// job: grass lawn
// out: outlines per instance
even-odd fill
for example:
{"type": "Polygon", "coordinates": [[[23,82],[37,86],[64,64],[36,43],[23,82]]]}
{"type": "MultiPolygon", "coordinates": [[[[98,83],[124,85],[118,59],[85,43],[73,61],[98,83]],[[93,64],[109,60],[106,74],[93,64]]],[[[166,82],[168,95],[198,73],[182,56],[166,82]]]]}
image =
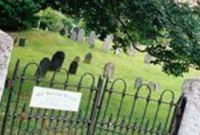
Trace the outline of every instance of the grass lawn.
{"type": "MultiPolygon", "coordinates": [[[[100,75],[102,74],[105,63],[110,61],[114,63],[116,67],[115,70],[115,74],[113,80],[117,78],[122,78],[126,81],[127,87],[127,92],[131,94],[135,94],[134,85],[134,81],[136,77],[142,77],[146,82],[150,81],[154,81],[159,83],[161,87],[161,91],[152,91],[152,98],[158,99],[163,90],[168,89],[172,90],[175,94],[175,99],[178,99],[181,92],[181,85],[184,79],[187,78],[198,77],[199,72],[191,69],[190,73],[185,74],[184,78],[180,77],[176,77],[170,76],[162,72],[161,66],[150,65],[144,64],[144,54],[139,53],[134,57],[127,56],[126,54],[122,53],[119,55],[114,55],[114,51],[111,51],[108,53],[101,51],[102,43],[98,40],[94,49],[90,49],[86,43],[78,43],[69,39],[66,37],[61,36],[57,33],[36,30],[32,28],[32,30],[21,32],[20,35],[26,38],[26,47],[20,47],[16,46],[13,50],[11,61],[9,68],[9,76],[12,76],[14,65],[18,58],[21,61],[20,68],[21,71],[27,63],[34,62],[38,63],[42,58],[47,57],[51,58],[54,53],[59,50],[64,51],[66,56],[63,68],[68,68],[70,63],[74,58],[76,56],[81,56],[81,61],[78,70],[77,75],[70,77],[70,83],[74,84],[78,83],[82,74],[89,72],[93,74],[97,80],[100,75]],[[91,52],[93,56],[92,63],[88,64],[82,63],[85,53],[91,52]]],[[[110,115],[116,116],[119,105],[122,100],[123,106],[120,111],[120,116],[124,117],[125,121],[128,121],[131,108],[133,101],[132,96],[122,99],[122,96],[117,94],[117,92],[112,94],[110,102],[107,102],[109,95],[108,91],[105,96],[105,102],[103,102],[102,111],[104,112],[106,104],[109,107],[106,118],[111,117],[110,115]]],[[[32,90],[33,83],[28,82],[23,86],[22,93],[22,100],[29,102],[32,90]]],[[[142,118],[142,114],[145,107],[145,100],[141,100],[136,103],[136,109],[134,114],[139,120],[142,118]]],[[[156,111],[157,103],[155,102],[150,105],[147,112],[147,118],[151,120],[153,119],[156,111]]],[[[161,110],[158,115],[158,121],[165,121],[168,109],[168,106],[163,105],[160,109],[161,110]]],[[[81,107],[84,113],[86,113],[86,103],[90,94],[84,89],[80,91],[84,94],[83,95],[82,103],[81,107]]],[[[63,83],[65,80],[65,75],[59,74],[55,79],[63,83]]],[[[119,83],[113,88],[117,91],[122,92],[123,90],[123,85],[119,83]]],[[[35,72],[36,68],[32,68],[27,71],[27,76],[33,76],[35,72]]],[[[91,79],[85,79],[83,83],[87,86],[90,86],[91,79]]],[[[48,73],[46,79],[50,80],[52,73],[48,73]]],[[[169,100],[171,96],[166,95],[164,100],[169,100]]],[[[139,94],[143,96],[147,95],[147,92],[142,92],[139,94]]],[[[100,114],[100,118],[103,119],[103,114],[104,113],[100,114]]],[[[56,87],[62,89],[61,85],[56,87]]],[[[46,86],[48,84],[40,84],[46,86]]],[[[121,118],[119,121],[123,120],[121,118]]]]}

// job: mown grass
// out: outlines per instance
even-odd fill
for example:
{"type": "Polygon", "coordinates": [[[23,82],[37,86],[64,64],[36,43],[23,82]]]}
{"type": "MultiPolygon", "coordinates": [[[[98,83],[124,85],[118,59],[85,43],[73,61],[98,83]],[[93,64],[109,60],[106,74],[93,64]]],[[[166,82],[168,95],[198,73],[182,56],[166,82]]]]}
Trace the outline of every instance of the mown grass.
{"type": "MultiPolygon", "coordinates": [[[[42,58],[47,57],[51,58],[56,51],[61,50],[65,52],[66,56],[63,68],[68,68],[69,64],[73,60],[75,56],[80,56],[81,58],[77,74],[74,76],[70,76],[69,82],[72,84],[78,84],[80,78],[85,72],[89,72],[93,74],[98,81],[99,76],[102,74],[104,65],[105,63],[110,61],[114,63],[116,67],[115,74],[113,80],[117,78],[122,78],[126,81],[127,87],[127,92],[130,94],[134,94],[136,90],[134,88],[134,81],[136,77],[142,77],[146,82],[151,81],[155,81],[159,83],[161,87],[161,91],[152,91],[152,98],[158,99],[163,90],[168,89],[172,90],[175,94],[175,99],[179,99],[178,98],[181,92],[181,85],[184,79],[193,77],[198,75],[198,71],[192,70],[183,77],[175,77],[167,75],[163,73],[161,68],[158,64],[157,66],[144,64],[144,54],[139,53],[134,57],[127,56],[124,52],[119,55],[114,55],[113,49],[108,53],[101,51],[101,42],[97,40],[97,43],[94,49],[89,49],[87,43],[78,43],[69,39],[66,37],[61,36],[57,33],[43,31],[33,29],[31,30],[18,33],[22,36],[26,38],[26,47],[20,47],[16,46],[13,50],[11,61],[9,68],[9,75],[11,78],[16,60],[20,58],[20,71],[22,71],[24,66],[28,63],[33,62],[39,63],[42,58]],[[82,62],[86,53],[92,52],[93,59],[91,64],[86,64],[82,62]]],[[[105,106],[108,104],[108,113],[107,111],[105,120],[108,120],[112,113],[113,117],[117,115],[117,111],[121,100],[122,100],[122,96],[113,92],[110,100],[109,105],[107,101],[109,94],[107,91],[102,107],[102,112],[100,115],[100,119],[103,119],[103,114],[105,110],[105,106]]],[[[119,122],[121,122],[123,116],[126,122],[129,120],[131,109],[133,102],[133,97],[129,96],[126,96],[123,102],[123,106],[120,111],[120,118],[119,122]]],[[[32,90],[34,83],[26,82],[22,88],[21,100],[26,102],[28,104],[31,96],[32,90]]],[[[140,122],[145,106],[146,100],[139,100],[136,104],[134,115],[138,120],[140,122]]],[[[155,103],[150,103],[149,107],[147,111],[147,119],[153,120],[158,105],[155,101],[155,103]]],[[[158,121],[165,121],[168,111],[169,107],[165,105],[160,107],[160,111],[157,117],[158,121]]],[[[89,94],[87,89],[85,90],[81,90],[83,96],[81,108],[83,112],[86,112],[86,104],[89,94]]],[[[55,80],[61,82],[65,82],[66,77],[63,73],[59,73],[55,80]]],[[[114,88],[114,90],[119,92],[123,92],[123,84],[117,83],[114,88]]],[[[27,76],[34,76],[36,68],[34,67],[27,70],[27,76]]],[[[86,78],[83,83],[84,86],[90,86],[91,80],[86,78]]],[[[50,81],[53,73],[49,72],[45,79],[50,81]]],[[[164,97],[164,101],[170,101],[171,95],[169,94],[164,97]]],[[[147,96],[147,91],[144,91],[139,94],[142,96],[147,96]]],[[[62,89],[62,85],[58,86],[53,86],[62,89]]],[[[48,86],[50,84],[40,84],[44,86],[48,86]]],[[[6,98],[7,93],[6,91],[3,98],[6,98]]],[[[17,100],[13,99],[13,103],[17,100]]],[[[96,82],[95,85],[97,85],[97,80],[96,82]]]]}

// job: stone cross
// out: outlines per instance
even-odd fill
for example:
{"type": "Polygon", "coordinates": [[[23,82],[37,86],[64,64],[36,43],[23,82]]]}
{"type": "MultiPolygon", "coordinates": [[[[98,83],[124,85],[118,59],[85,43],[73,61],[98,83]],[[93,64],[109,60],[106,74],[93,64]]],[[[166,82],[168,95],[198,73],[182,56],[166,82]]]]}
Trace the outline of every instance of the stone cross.
{"type": "Polygon", "coordinates": [[[3,92],[4,87],[7,74],[7,71],[10,59],[12,49],[13,45],[13,39],[7,34],[1,30],[0,31],[0,102],[1,100],[1,99],[3,92]]]}
{"type": "Polygon", "coordinates": [[[184,92],[184,96],[186,99],[186,105],[184,110],[183,117],[181,123],[180,128],[178,132],[178,135],[200,135],[200,79],[188,79],[187,81],[186,79],[182,86],[183,92],[184,92]]]}

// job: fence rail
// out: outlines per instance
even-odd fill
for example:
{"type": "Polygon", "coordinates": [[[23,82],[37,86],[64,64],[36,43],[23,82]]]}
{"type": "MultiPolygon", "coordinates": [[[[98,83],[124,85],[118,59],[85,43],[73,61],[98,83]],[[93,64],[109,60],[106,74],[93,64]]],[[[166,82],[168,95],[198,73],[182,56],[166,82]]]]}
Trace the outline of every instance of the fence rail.
{"type": "Polygon", "coordinates": [[[176,107],[175,96],[172,90],[164,90],[158,98],[152,97],[152,92],[148,85],[142,85],[137,89],[127,87],[127,82],[123,79],[117,79],[111,82],[107,79],[102,79],[100,76],[97,80],[91,73],[86,73],[82,75],[77,83],[73,83],[70,79],[71,77],[64,68],[53,73],[51,77],[45,78],[41,78],[38,76],[30,75],[30,71],[34,73],[36,70],[41,68],[35,63],[30,63],[25,66],[21,72],[19,69],[19,61],[18,61],[15,68],[12,80],[13,84],[4,92],[3,101],[0,105],[0,120],[2,120],[1,129],[1,135],[28,135],[47,134],[51,135],[55,134],[60,135],[62,134],[67,135],[111,135],[109,134],[118,135],[149,135],[165,135],[169,134],[169,129],[172,119],[173,112],[176,107]],[[37,108],[33,108],[29,106],[32,90],[34,86],[40,86],[61,89],[71,91],[82,92],[82,97],[81,104],[78,112],[61,111],[37,108]],[[63,79],[56,79],[61,77],[63,79]]]}

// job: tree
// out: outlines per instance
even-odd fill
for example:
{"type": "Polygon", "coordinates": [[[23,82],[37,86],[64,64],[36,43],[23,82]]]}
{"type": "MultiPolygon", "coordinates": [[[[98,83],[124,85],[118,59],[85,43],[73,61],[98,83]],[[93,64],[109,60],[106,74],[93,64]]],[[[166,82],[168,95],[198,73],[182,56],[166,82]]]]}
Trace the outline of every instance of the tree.
{"type": "MultiPolygon", "coordinates": [[[[161,64],[164,72],[178,76],[183,75],[184,72],[188,72],[190,67],[192,67],[198,70],[200,69],[200,24],[200,11],[199,7],[195,7],[191,8],[189,5],[182,3],[177,3],[172,0],[104,0],[99,0],[87,1],[82,0],[81,4],[77,4],[78,7],[70,9],[70,13],[64,6],[61,10],[67,14],[71,13],[72,14],[77,15],[85,19],[86,25],[90,28],[96,31],[102,35],[102,39],[107,33],[114,33],[115,37],[115,42],[125,48],[129,46],[131,42],[135,48],[139,51],[143,52],[147,52],[155,57],[154,64],[161,64]],[[135,45],[139,42],[141,44],[146,45],[146,49],[142,50],[135,45]]],[[[69,3],[69,0],[64,2],[69,3]]]]}
{"type": "Polygon", "coordinates": [[[34,14],[40,10],[40,4],[41,0],[1,0],[0,3],[0,28],[4,29],[5,30],[20,30],[24,29],[29,28],[34,24],[35,19],[34,14]]]}

